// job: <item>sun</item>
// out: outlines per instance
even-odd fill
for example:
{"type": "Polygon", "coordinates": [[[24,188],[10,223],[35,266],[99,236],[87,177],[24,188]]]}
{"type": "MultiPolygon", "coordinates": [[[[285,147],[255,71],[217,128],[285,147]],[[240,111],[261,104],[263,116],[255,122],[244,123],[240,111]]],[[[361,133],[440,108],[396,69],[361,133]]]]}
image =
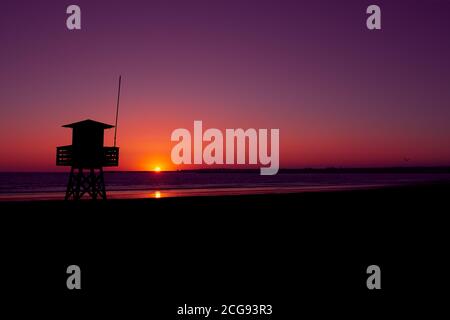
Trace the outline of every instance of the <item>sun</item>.
{"type": "Polygon", "coordinates": [[[153,171],[159,173],[157,172],[161,172],[161,167],[157,166],[156,166],[153,171]]]}

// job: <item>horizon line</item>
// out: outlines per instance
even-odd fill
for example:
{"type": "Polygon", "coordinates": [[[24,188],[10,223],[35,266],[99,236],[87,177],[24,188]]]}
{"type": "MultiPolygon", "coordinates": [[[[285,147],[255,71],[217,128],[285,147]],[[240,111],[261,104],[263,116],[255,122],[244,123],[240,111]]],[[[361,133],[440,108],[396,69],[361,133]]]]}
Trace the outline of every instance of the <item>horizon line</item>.
{"type": "MultiPolygon", "coordinates": [[[[438,166],[381,166],[343,167],[330,166],[324,167],[309,167],[287,168],[280,168],[278,172],[282,171],[287,172],[299,171],[320,172],[326,171],[330,172],[355,171],[394,171],[392,170],[403,171],[425,170],[432,171],[444,170],[450,174],[450,165],[440,165],[438,166]]],[[[113,173],[153,173],[157,174],[162,173],[203,172],[259,172],[259,168],[201,168],[197,169],[188,169],[162,170],[157,172],[154,170],[104,170],[104,172],[113,173]]],[[[26,170],[22,171],[0,171],[0,173],[65,173],[68,171],[37,171],[26,170]]]]}

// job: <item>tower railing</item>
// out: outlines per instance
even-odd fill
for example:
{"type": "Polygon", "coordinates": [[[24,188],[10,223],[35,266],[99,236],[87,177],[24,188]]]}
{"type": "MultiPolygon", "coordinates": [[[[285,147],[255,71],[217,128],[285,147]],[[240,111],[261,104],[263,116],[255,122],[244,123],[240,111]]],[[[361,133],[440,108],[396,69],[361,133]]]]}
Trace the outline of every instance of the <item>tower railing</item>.
{"type": "MultiPolygon", "coordinates": [[[[74,166],[73,148],[71,144],[66,146],[61,146],[57,147],[56,158],[56,166],[74,166]]],[[[103,150],[103,156],[101,161],[100,166],[118,166],[119,154],[119,147],[103,147],[102,152],[103,150]]]]}
{"type": "Polygon", "coordinates": [[[103,147],[103,166],[118,166],[119,154],[119,148],[117,147],[103,147]]]}
{"type": "Polygon", "coordinates": [[[56,165],[59,166],[71,166],[73,161],[72,150],[72,145],[69,145],[65,146],[61,146],[57,147],[56,158],[56,165]]]}

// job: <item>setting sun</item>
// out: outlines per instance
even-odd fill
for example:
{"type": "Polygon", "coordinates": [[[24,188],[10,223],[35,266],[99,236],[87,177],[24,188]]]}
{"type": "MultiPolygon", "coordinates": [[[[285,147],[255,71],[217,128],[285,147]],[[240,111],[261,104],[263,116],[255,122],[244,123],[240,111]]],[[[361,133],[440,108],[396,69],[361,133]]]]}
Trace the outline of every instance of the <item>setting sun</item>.
{"type": "Polygon", "coordinates": [[[160,172],[161,170],[162,169],[158,166],[154,168],[154,172],[160,172]]]}

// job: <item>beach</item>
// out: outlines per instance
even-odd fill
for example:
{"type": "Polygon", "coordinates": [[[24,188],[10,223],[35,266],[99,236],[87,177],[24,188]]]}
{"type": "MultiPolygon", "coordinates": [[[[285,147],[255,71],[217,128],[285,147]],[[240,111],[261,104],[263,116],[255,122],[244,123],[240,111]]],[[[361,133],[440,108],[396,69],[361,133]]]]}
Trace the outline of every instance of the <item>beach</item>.
{"type": "Polygon", "coordinates": [[[6,279],[3,286],[19,296],[38,292],[43,299],[57,299],[63,305],[73,303],[70,293],[64,290],[65,266],[76,262],[89,279],[77,303],[83,306],[99,300],[115,303],[118,310],[130,312],[126,305],[140,304],[131,314],[151,304],[154,314],[164,315],[177,303],[189,301],[209,301],[220,304],[224,301],[254,298],[259,301],[269,301],[277,306],[280,315],[296,314],[296,298],[301,294],[303,308],[315,310],[326,297],[340,296],[327,304],[342,308],[342,301],[354,301],[368,309],[375,300],[379,307],[394,305],[399,294],[410,303],[421,303],[424,292],[438,299],[433,290],[442,283],[442,272],[450,267],[446,259],[448,236],[446,225],[450,187],[446,182],[371,189],[273,194],[137,199],[121,199],[102,201],[9,201],[0,203],[4,261],[2,265],[6,279]],[[365,287],[365,267],[374,263],[382,267],[384,295],[370,296],[365,287]],[[31,267],[37,276],[30,288],[26,275],[31,267]],[[295,288],[297,294],[293,295],[286,291],[286,286],[295,288]]]}

